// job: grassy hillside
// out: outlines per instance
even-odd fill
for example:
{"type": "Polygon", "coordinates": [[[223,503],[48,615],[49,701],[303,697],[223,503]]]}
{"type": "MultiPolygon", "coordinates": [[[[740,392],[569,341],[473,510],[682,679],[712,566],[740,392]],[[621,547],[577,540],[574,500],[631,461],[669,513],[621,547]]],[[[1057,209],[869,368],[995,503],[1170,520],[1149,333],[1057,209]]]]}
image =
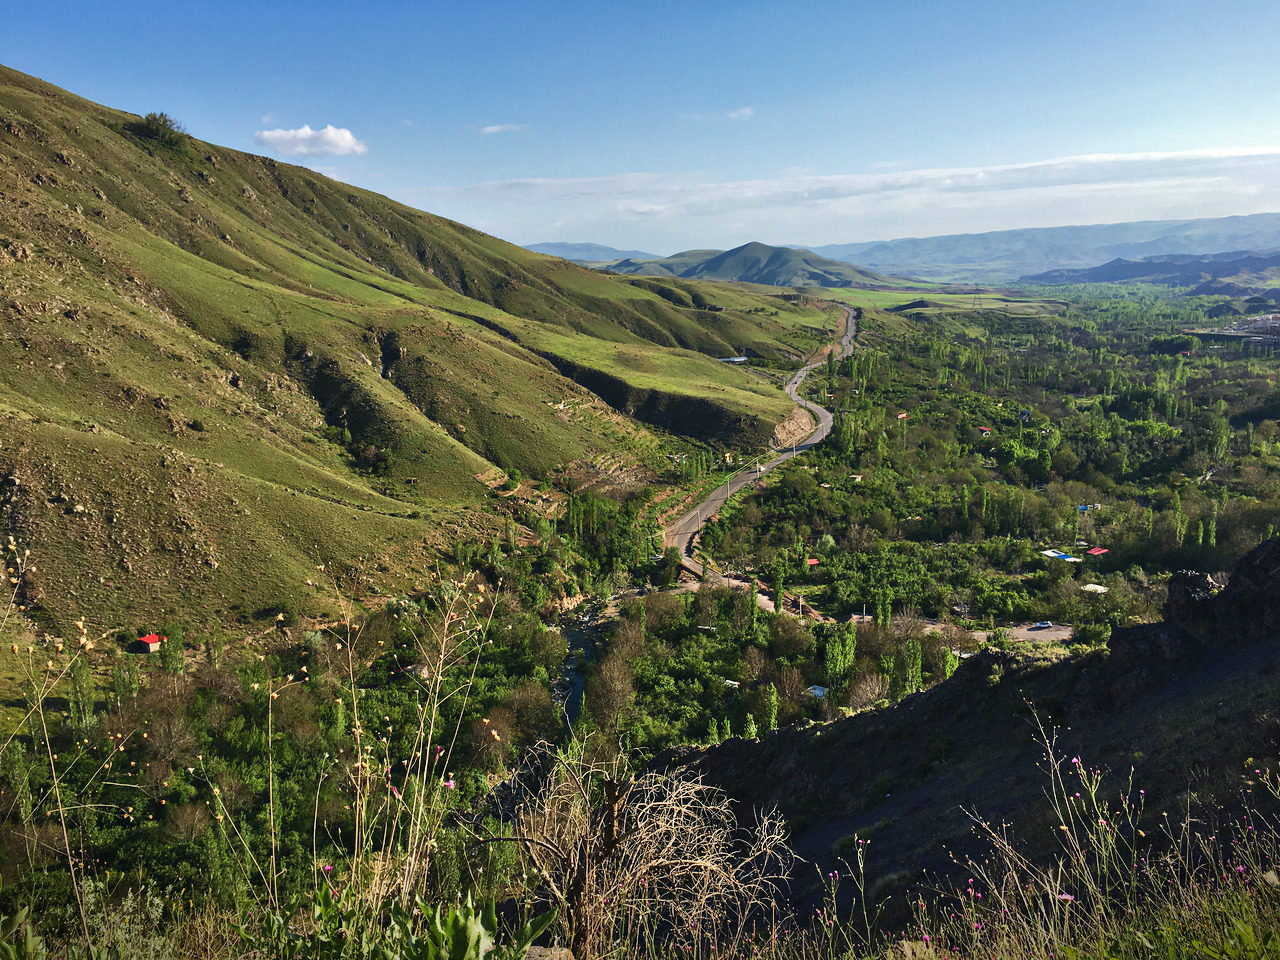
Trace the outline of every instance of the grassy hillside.
{"type": "Polygon", "coordinates": [[[719,440],[762,443],[791,407],[781,392],[753,374],[712,360],[752,346],[795,353],[810,347],[827,322],[818,310],[738,291],[720,311],[677,303],[651,289],[538,254],[297,167],[181,137],[156,136],[135,116],[93,104],[28,76],[0,67],[0,409],[0,523],[37,556],[30,598],[55,620],[91,612],[108,626],[128,618],[149,623],[182,609],[215,618],[250,615],[284,600],[317,611],[332,607],[333,582],[346,593],[390,590],[415,575],[444,539],[482,533],[497,520],[468,509],[490,494],[475,478],[496,466],[541,475],[575,463],[656,463],[661,441],[647,425],[615,414],[585,383],[631,412],[676,433],[707,434],[706,422],[729,430],[719,440]]]}
{"type": "Polygon", "coordinates": [[[728,251],[690,250],[664,258],[643,260],[631,259],[600,265],[606,269],[618,273],[677,277],[722,281],[739,281],[772,286],[794,286],[853,287],[890,285],[895,281],[851,264],[825,258],[807,250],[777,247],[751,242],[728,251]]]}

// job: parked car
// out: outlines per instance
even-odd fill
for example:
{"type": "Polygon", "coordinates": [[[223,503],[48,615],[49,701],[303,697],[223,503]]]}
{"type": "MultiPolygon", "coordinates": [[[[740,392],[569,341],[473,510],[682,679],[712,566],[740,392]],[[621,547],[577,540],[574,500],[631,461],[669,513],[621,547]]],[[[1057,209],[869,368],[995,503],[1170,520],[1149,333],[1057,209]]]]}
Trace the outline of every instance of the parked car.
{"type": "Polygon", "coordinates": [[[1054,626],[1053,622],[1049,621],[1041,621],[1033,624],[1032,629],[1046,629],[1054,626]]]}

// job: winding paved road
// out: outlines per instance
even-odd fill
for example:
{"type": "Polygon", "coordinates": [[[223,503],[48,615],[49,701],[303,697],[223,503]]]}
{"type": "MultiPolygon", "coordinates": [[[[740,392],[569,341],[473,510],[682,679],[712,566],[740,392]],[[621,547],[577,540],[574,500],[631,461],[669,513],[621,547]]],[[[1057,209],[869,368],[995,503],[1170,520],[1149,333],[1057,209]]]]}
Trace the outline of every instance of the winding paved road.
{"type": "MultiPolygon", "coordinates": [[[[825,351],[823,357],[800,368],[784,386],[786,394],[816,417],[816,427],[804,441],[780,453],[772,459],[735,475],[715,489],[706,499],[664,530],[664,545],[680,549],[682,567],[697,577],[702,577],[703,564],[692,557],[693,539],[733,494],[754,483],[759,477],[819,443],[830,433],[833,423],[831,411],[798,396],[798,390],[810,372],[825,364],[825,351]]],[[[855,348],[854,339],[857,334],[858,309],[836,303],[844,312],[844,330],[839,340],[840,358],[848,357],[855,348]]]]}

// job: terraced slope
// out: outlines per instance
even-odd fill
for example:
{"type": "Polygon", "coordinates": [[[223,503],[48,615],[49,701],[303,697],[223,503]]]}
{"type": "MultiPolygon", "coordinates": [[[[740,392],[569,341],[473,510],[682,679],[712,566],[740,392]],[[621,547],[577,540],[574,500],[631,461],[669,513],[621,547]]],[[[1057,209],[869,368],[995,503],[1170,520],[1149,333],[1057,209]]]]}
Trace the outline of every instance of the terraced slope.
{"type": "Polygon", "coordinates": [[[29,600],[55,621],[93,611],[107,623],[151,621],[181,609],[217,619],[247,615],[285,600],[315,610],[330,606],[335,586],[347,594],[392,589],[420,570],[442,540],[483,531],[495,521],[473,507],[490,494],[475,478],[496,466],[538,475],[601,458],[636,465],[657,461],[659,441],[649,425],[744,444],[762,443],[792,406],[776,386],[712,359],[753,349],[765,354],[805,348],[829,325],[818,311],[745,292],[713,288],[696,307],[687,290],[674,296],[540,255],[303,169],[183,137],[169,145],[147,134],[138,117],[96,105],[16,71],[0,68],[0,523],[34,553],[38,567],[29,600]]]}

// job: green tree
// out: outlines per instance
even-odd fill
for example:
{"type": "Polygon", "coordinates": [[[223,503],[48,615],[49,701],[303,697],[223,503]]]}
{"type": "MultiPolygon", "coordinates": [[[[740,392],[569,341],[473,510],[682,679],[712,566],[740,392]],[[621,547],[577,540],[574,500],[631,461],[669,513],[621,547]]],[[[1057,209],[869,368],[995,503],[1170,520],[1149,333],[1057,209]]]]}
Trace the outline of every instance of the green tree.
{"type": "Polygon", "coordinates": [[[835,685],[846,679],[854,664],[857,644],[857,635],[856,626],[852,623],[844,623],[836,626],[825,642],[823,648],[823,665],[828,684],[835,685]]]}
{"type": "Polygon", "coordinates": [[[174,147],[181,146],[185,141],[187,135],[185,130],[181,124],[165,112],[152,112],[147,114],[139,121],[132,125],[132,131],[139,136],[155,141],[165,146],[174,147]]]}
{"type": "Polygon", "coordinates": [[[772,730],[777,728],[777,720],[779,701],[778,691],[775,685],[771,683],[764,688],[764,701],[763,708],[764,720],[763,725],[766,730],[772,730]]]}
{"type": "Polygon", "coordinates": [[[167,672],[175,675],[183,672],[184,662],[184,646],[180,632],[178,636],[169,636],[160,644],[159,657],[161,667],[167,672]]]}
{"type": "Polygon", "coordinates": [[[95,689],[91,670],[87,657],[81,654],[72,662],[70,672],[70,688],[69,705],[70,721],[73,729],[82,734],[86,732],[92,727],[94,720],[95,689]]]}

